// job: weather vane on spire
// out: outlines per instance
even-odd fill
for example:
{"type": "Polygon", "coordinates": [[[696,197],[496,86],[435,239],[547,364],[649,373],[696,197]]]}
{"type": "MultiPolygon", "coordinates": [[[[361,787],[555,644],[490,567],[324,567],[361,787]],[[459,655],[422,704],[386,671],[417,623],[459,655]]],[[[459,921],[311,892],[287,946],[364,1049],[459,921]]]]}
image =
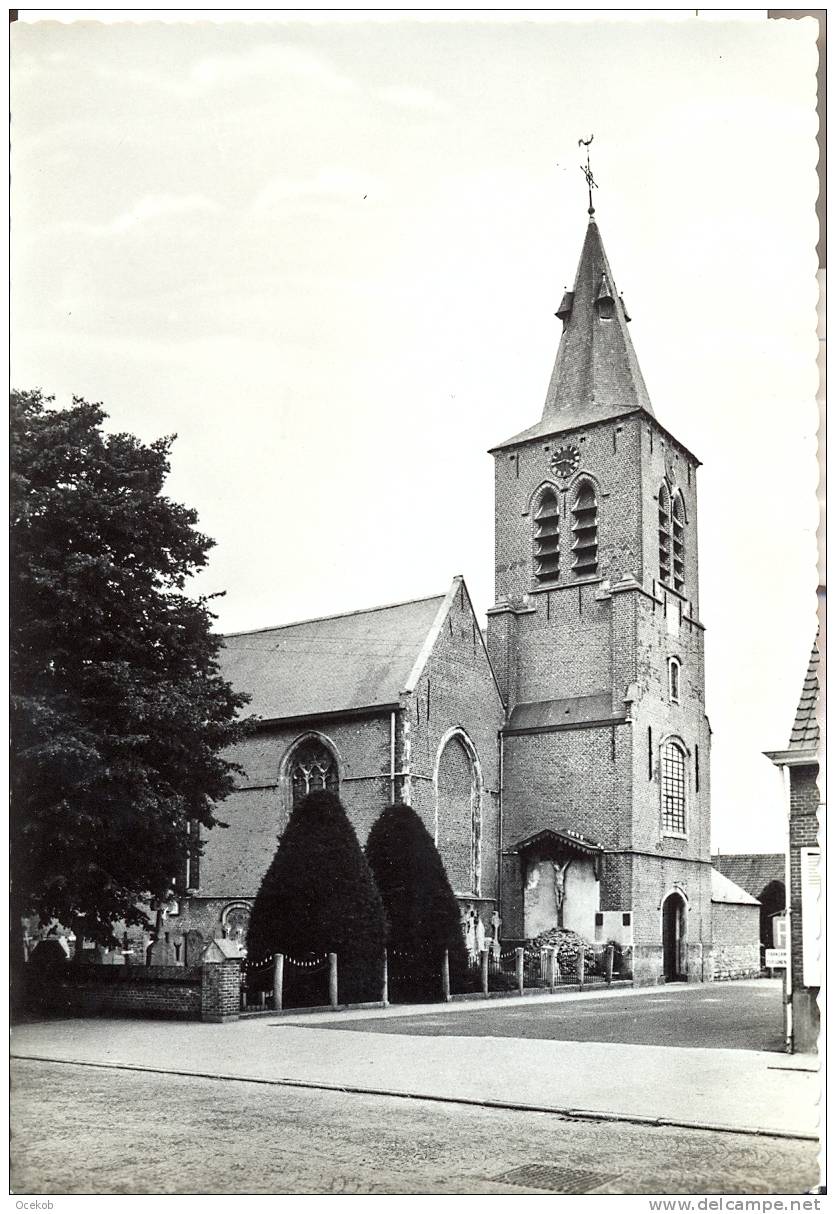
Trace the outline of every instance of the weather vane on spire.
{"type": "Polygon", "coordinates": [[[588,140],[579,139],[578,145],[587,148],[586,157],[587,161],[586,166],[582,165],[580,166],[586,180],[588,189],[589,201],[588,212],[591,218],[595,212],[592,202],[592,196],[591,192],[593,188],[598,188],[597,184],[594,180],[590,166],[589,153],[589,146],[595,136],[591,135],[588,140]]]}

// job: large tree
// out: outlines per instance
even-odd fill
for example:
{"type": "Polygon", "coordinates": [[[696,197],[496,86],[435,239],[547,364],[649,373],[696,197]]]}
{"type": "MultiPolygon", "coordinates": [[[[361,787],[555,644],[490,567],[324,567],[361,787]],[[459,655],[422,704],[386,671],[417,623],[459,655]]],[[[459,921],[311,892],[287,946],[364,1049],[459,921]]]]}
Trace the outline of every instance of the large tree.
{"type": "Polygon", "coordinates": [[[76,398],[71,408],[59,410],[37,390],[11,396],[11,853],[13,926],[23,913],[58,920],[103,943],[112,938],[112,923],[145,924],[149,900],[166,898],[189,853],[189,824],[216,825],[215,807],[232,789],[235,768],[222,753],[247,727],[237,716],[247,697],[234,693],[217,668],[220,638],[211,631],[214,618],[206,597],[188,597],[187,578],[204,565],[213,542],[196,529],[196,512],[170,500],[161,492],[169,469],[170,436],[146,445],[128,433],[106,434],[102,407],[76,398]]]}
{"type": "Polygon", "coordinates": [[[257,962],[277,953],[288,954],[298,962],[310,954],[337,953],[341,1001],[375,1000],[380,998],[386,921],[379,893],[353,828],[338,797],[323,790],[311,792],[294,807],[271,864],[264,877],[254,903],[247,934],[248,956],[257,962]]]}

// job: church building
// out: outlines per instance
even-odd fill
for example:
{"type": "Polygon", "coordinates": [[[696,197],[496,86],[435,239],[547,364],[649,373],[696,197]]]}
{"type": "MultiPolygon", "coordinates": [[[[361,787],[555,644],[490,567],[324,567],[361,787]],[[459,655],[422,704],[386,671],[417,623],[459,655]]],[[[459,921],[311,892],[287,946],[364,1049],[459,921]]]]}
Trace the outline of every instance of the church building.
{"type": "Polygon", "coordinates": [[[381,809],[391,802],[413,805],[435,839],[461,908],[463,931],[473,952],[488,938],[518,942],[560,925],[596,942],[616,941],[631,959],[635,982],[710,978],[711,898],[709,779],[710,732],[704,704],[704,630],[699,611],[696,458],[654,415],[628,331],[629,316],[618,292],[592,208],[573,287],[557,311],[563,330],[541,420],[492,449],[495,465],[495,599],[483,634],[461,576],[437,597],[225,637],[222,665],[235,688],[249,692],[260,725],[232,756],[245,772],[218,814],[230,826],[212,831],[182,886],[170,928],[203,936],[244,935],[250,907],[293,805],[311,789],[325,787],[338,793],[363,844],[381,809]]]}

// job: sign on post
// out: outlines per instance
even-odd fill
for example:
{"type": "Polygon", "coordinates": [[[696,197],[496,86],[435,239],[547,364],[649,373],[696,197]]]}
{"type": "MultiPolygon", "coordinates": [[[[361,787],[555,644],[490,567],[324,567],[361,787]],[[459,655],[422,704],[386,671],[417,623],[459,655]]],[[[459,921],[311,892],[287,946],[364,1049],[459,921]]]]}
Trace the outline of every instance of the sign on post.
{"type": "Polygon", "coordinates": [[[771,969],[786,968],[787,962],[787,952],[786,948],[765,949],[765,967],[771,969]]]}

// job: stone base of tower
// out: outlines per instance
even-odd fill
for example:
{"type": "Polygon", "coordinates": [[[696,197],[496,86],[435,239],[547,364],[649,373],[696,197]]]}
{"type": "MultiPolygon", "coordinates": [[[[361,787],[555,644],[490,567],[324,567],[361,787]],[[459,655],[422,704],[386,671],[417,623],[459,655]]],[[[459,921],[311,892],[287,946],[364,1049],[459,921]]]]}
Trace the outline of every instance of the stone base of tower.
{"type": "Polygon", "coordinates": [[[712,980],[711,879],[710,864],[666,856],[658,857],[635,853],[630,856],[633,936],[633,981],[638,985],[679,982],[699,982],[712,980]]]}

